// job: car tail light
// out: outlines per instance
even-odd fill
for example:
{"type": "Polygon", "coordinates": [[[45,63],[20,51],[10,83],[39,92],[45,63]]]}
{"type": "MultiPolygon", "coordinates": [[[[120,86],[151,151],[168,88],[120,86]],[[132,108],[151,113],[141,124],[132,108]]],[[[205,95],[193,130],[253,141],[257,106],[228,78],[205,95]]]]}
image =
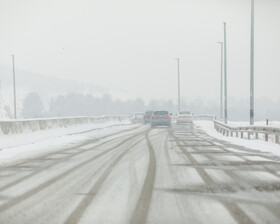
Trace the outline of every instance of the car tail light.
{"type": "Polygon", "coordinates": [[[171,118],[171,116],[167,115],[169,116],[165,116],[165,118],[171,118]]]}
{"type": "Polygon", "coordinates": [[[152,116],[152,118],[158,118],[158,116],[152,116]]]}

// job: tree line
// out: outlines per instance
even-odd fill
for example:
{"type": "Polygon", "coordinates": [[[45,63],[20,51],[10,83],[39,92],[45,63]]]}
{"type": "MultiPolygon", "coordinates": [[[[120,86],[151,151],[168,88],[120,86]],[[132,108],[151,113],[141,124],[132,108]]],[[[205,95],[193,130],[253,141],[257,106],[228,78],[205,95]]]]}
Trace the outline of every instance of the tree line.
{"type": "MultiPolygon", "coordinates": [[[[85,95],[76,93],[71,93],[54,97],[46,104],[44,104],[39,94],[31,92],[24,98],[20,114],[22,118],[39,118],[56,117],[79,116],[119,115],[129,115],[138,112],[143,112],[147,110],[156,110],[161,109],[168,110],[173,113],[177,113],[177,105],[171,100],[152,100],[147,103],[141,98],[130,100],[113,99],[108,93],[100,97],[93,96],[89,94],[85,95]]],[[[219,101],[207,101],[200,99],[195,99],[191,100],[181,99],[181,110],[188,110],[195,114],[208,114],[215,115],[218,119],[220,114],[219,101]]],[[[280,100],[275,102],[265,98],[256,99],[255,105],[256,109],[256,120],[263,120],[267,119],[274,120],[280,120],[280,100]]],[[[229,110],[229,120],[248,120],[249,103],[249,99],[239,99],[231,98],[229,101],[228,112],[229,110]]],[[[13,117],[8,106],[4,106],[11,119],[13,117]]]]}

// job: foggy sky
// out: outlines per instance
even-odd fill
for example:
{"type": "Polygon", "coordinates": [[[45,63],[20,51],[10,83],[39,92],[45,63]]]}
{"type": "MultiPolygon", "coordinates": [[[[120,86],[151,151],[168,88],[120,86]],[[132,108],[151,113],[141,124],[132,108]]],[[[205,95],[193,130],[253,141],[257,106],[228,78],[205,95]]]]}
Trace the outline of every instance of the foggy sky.
{"type": "MultiPolygon", "coordinates": [[[[223,41],[223,21],[227,22],[228,76],[228,95],[234,97],[249,97],[250,57],[250,0],[128,0],[24,0],[0,0],[0,64],[11,66],[11,55],[15,54],[16,68],[36,73],[103,86],[124,91],[129,97],[141,97],[147,100],[154,99],[177,99],[177,63],[173,57],[179,57],[181,61],[181,97],[192,99],[194,98],[219,99],[220,77],[220,47],[216,41],[223,41]]],[[[280,0],[255,0],[255,97],[267,97],[274,100],[279,100],[280,94],[280,0]]]]}

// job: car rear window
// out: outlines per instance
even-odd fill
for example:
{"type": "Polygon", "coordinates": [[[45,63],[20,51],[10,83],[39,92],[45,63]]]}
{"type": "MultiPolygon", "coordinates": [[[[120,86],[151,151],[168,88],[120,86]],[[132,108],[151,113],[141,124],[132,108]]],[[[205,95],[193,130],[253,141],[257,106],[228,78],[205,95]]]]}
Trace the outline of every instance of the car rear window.
{"type": "Polygon", "coordinates": [[[138,118],[143,118],[145,116],[142,114],[136,114],[135,117],[138,118]]]}
{"type": "Polygon", "coordinates": [[[155,110],[154,115],[168,115],[168,111],[156,111],[155,110]]]}
{"type": "Polygon", "coordinates": [[[146,110],[145,115],[149,115],[153,114],[153,111],[147,111],[146,110]]]}
{"type": "Polygon", "coordinates": [[[188,111],[183,111],[178,114],[190,114],[190,112],[188,111]]]}

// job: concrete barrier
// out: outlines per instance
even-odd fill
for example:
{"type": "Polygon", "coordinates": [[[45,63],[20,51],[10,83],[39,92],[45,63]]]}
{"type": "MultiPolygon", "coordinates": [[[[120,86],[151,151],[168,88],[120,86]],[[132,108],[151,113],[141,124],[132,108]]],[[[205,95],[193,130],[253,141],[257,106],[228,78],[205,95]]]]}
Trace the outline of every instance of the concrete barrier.
{"type": "Polygon", "coordinates": [[[45,130],[59,128],[66,128],[72,126],[84,124],[99,124],[107,122],[116,121],[122,122],[123,121],[127,121],[129,120],[129,116],[100,116],[96,117],[73,117],[55,118],[35,119],[13,120],[4,121],[0,121],[0,134],[5,134],[3,135],[12,134],[18,134],[22,133],[35,132],[41,130],[45,130]]]}

